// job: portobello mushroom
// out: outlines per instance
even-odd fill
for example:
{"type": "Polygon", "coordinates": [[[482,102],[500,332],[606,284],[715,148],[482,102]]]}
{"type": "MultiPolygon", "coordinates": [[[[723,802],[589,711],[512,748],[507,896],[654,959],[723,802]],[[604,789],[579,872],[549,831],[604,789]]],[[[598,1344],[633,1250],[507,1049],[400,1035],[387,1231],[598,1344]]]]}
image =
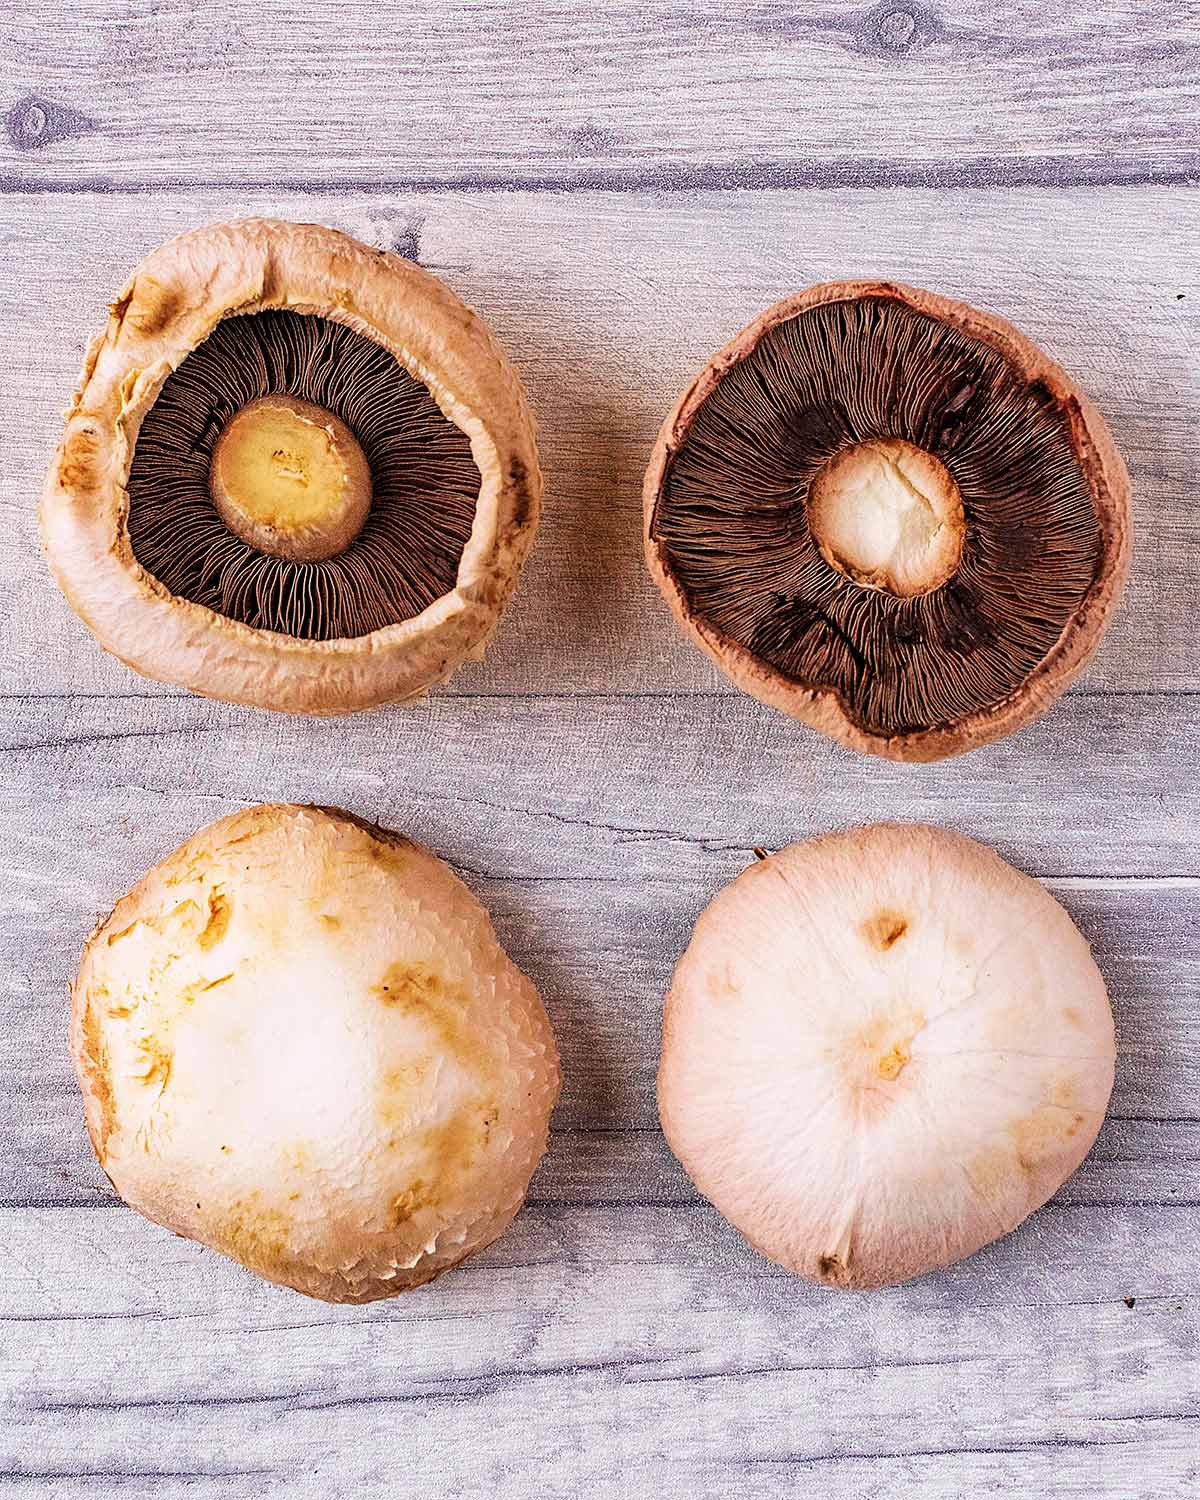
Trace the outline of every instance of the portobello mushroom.
{"type": "Polygon", "coordinates": [[[891,282],[856,281],[817,286],[772,307],[715,356],[684,393],[659,433],[644,484],[647,565],[685,629],[745,691],[857,749],[898,760],[933,760],[967,750],[1009,733],[1045,710],[1093,654],[1118,598],[1127,567],[1130,536],[1128,476],[1102,418],[1071,378],[1010,324],[958,302],[891,282]]]}

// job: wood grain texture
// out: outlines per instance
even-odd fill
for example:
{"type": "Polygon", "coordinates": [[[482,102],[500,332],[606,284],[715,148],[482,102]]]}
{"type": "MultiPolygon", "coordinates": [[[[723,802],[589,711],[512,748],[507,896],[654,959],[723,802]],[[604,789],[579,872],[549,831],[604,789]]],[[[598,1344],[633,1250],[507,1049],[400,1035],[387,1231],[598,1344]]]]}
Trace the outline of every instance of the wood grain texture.
{"type": "Polygon", "coordinates": [[[538,411],[548,484],[543,527],[525,578],[486,662],[457,673],[449,693],[735,691],[676,630],[641,561],[641,477],[657,427],[678,393],[711,353],[764,307],[803,284],[850,274],[889,275],[959,295],[1009,316],[1067,366],[1101,407],[1130,466],[1134,488],[1135,550],[1127,599],[1083,684],[1096,691],[1200,690],[1200,646],[1188,606],[1200,576],[1200,447],[1194,440],[1194,413],[1200,405],[1200,189],[1093,191],[704,194],[664,199],[650,195],[476,195],[368,200],[340,195],[283,196],[256,192],[171,193],[148,198],[9,197],[0,220],[0,320],[14,331],[0,369],[0,406],[28,416],[0,431],[5,527],[0,539],[1,693],[168,693],[103,655],[54,589],[38,551],[34,509],[84,345],[135,262],[156,242],[196,223],[257,211],[324,220],[379,244],[403,247],[444,278],[491,322],[520,370],[538,411]],[[87,223],[86,255],[77,230],[87,223]]]}
{"type": "Polygon", "coordinates": [[[750,0],[708,9],[667,0],[583,7],[551,0],[535,5],[338,0],[299,6],[291,0],[262,0],[253,8],[190,0],[62,0],[34,18],[14,7],[0,21],[0,110],[7,113],[6,138],[0,138],[0,177],[7,187],[91,185],[145,191],[171,184],[235,183],[283,188],[348,180],[361,191],[484,186],[657,188],[1162,181],[1196,175],[1200,145],[1186,126],[1200,102],[1200,17],[1194,7],[1160,0],[1119,0],[1091,8],[933,0],[809,0],[799,5],[750,0]]]}
{"type": "Polygon", "coordinates": [[[404,1494],[417,1477],[435,1476],[439,1492],[463,1497],[574,1496],[761,1496],[780,1492],[839,1497],[998,1495],[1188,1497],[1197,1479],[1195,1353],[1200,1326],[1189,1248],[1200,1228],[1197,1209],[1052,1210],[1028,1227],[1019,1260],[997,1245],[943,1276],[866,1297],[831,1297],[754,1257],[711,1209],[626,1209],[617,1236],[606,1208],[529,1209],[497,1245],[416,1296],[362,1310],[306,1304],[123,1212],[60,1211],[0,1213],[12,1269],[0,1303],[0,1330],[13,1349],[4,1480],[21,1495],[404,1494]]]}
{"type": "MultiPolygon", "coordinates": [[[[1058,878],[1200,877],[1200,787],[1191,772],[1200,756],[1200,715],[1191,699],[1172,696],[1105,697],[1076,694],[1019,734],[940,766],[876,765],[740,695],[639,698],[442,698],[338,721],[296,719],[192,699],[122,700],[119,712],[104,699],[34,699],[11,705],[0,723],[0,787],[10,850],[39,882],[37,911],[54,891],[105,878],[113,847],[122,851],[110,894],[204,823],[245,802],[346,800],[351,810],[422,839],[470,876],[526,882],[611,881],[638,901],[640,887],[694,879],[718,885],[745,867],[758,844],[773,847],[840,825],[893,817],[945,823],[986,841],[1033,874],[1058,878]]],[[[110,893],[94,887],[103,909],[110,893]]]]}
{"type": "Polygon", "coordinates": [[[78,1104],[61,1043],[66,992],[84,936],[142,872],[199,825],[254,800],[344,801],[356,811],[416,837],[456,864],[493,912],[502,941],[546,997],[562,1046],[565,1078],[554,1151],[536,1193],[550,1201],[676,1201],[687,1196],[657,1136],[653,1084],[661,1000],[697,915],[718,888],[752,861],[755,845],[776,847],[834,826],[895,815],[944,822],[985,840],[1050,885],[1095,945],[1116,1007],[1121,1055],[1110,1158],[1099,1158],[1072,1191],[1106,1200],[1169,1203],[1177,1193],[1200,1199],[1194,1168],[1181,1168],[1200,1126],[1200,872],[1197,789],[1187,772],[1200,755],[1200,723],[1188,699],[1075,697],[1022,735],[945,767],[873,767],[869,783],[856,777],[857,758],[746,699],[717,696],[670,699],[443,699],[329,726],[179,699],[140,702],[128,727],[112,728],[112,706],[100,700],[31,700],[0,741],[0,806],[13,902],[0,934],[0,995],[14,1021],[0,1037],[0,1077],[13,1122],[4,1195],[10,1203],[94,1202],[108,1191],[78,1127],[78,1104]],[[1035,811],[1055,804],[1054,825],[1035,811]]]}
{"type": "Polygon", "coordinates": [[[1200,637],[1194,621],[1200,586],[1200,6],[1151,0],[1079,8],[941,0],[603,4],[326,0],[63,0],[32,12],[0,6],[0,640],[0,1496],[29,1500],[355,1500],[430,1493],[460,1500],[768,1500],[783,1493],[833,1500],[1193,1500],[1200,1485],[1200,637]],[[257,212],[325,222],[420,260],[481,311],[515,359],[538,410],[549,485],[541,540],[493,651],[426,703],[329,724],[230,710],[142,680],[102,654],[56,593],[38,553],[33,509],[85,342],[133,264],[158,241],[197,223],[257,212]],[[265,798],[333,802],[411,833],[455,864],[493,913],[503,943],[543,990],[561,1042],[566,1084],[528,1207],[501,1241],[442,1281],[388,1304],[332,1309],[271,1286],[120,1207],[87,1145],[65,1047],[66,989],[88,930],[145,869],[205,821],[265,798]],[[1052,714],[1008,741],[938,767],[871,764],[743,698],[677,635],[640,562],[640,477],[660,418],[707,356],[768,304],[810,282],[855,274],[896,276],[1008,315],[1080,379],[1108,419],[1134,477],[1135,553],[1127,599],[1096,662],[1052,714]],[[698,912],[755,849],[880,816],[932,820],[980,837],[1051,886],[1092,942],[1115,1004],[1120,1054],[1111,1113],[1084,1167],[1018,1231],[948,1271],[870,1296],[833,1295],[758,1258],[694,1192],[657,1130],[653,1090],[662,997],[698,912]]]}
{"type": "Polygon", "coordinates": [[[8,853],[11,899],[0,933],[3,1236],[10,1250],[0,1300],[7,1407],[0,1421],[0,1473],[8,1490],[29,1496],[387,1494],[416,1476],[458,1497],[696,1495],[770,1496],[782,1486],[832,1496],[1000,1494],[1187,1497],[1196,1479],[1200,1113],[1200,937],[1193,765],[1199,729],[1186,698],[1077,696],[1017,740],[941,769],[870,766],[742,698],[444,699],[334,725],[302,723],[194,701],[29,700],[6,721],[0,769],[0,844],[8,853]],[[118,1207],[85,1142],[63,1042],[66,986],[83,936],[116,896],[192,827],[258,796],[334,797],[425,839],[458,863],[495,916],[502,940],[544,992],[561,1040],[567,1084],[530,1204],[504,1240],[439,1284],[366,1311],[309,1306],[118,1207]],[[754,1255],[693,1192],[654,1125],[653,1081],[660,999],[698,910],[760,842],[775,845],[846,818],[939,813],[1046,877],[1095,945],[1117,1010],[1120,1059],[1112,1113],[1086,1166],[1017,1233],[949,1271],[869,1298],[833,1296],[788,1277],[754,1255]],[[1131,782],[1128,745],[1144,746],[1131,782]]]}

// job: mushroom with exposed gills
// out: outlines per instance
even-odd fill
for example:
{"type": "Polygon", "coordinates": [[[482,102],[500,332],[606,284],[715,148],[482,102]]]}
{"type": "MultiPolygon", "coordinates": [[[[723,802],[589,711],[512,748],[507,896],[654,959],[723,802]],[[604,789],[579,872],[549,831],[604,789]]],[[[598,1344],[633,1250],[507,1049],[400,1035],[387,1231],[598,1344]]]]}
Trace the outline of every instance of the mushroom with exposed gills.
{"type": "Polygon", "coordinates": [[[650,570],[687,633],[747,692],[856,749],[895,760],[929,761],[966,751],[1009,733],[1047,709],[1092,655],[1120,595],[1130,546],[1128,476],[1102,418],[1071,377],[1008,323],[959,302],[892,282],[854,281],[816,286],[769,309],[709,362],[664,421],[645,476],[645,551],[650,570]]]}
{"type": "Polygon", "coordinates": [[[105,647],[140,672],[212,697],[294,712],[337,714],[418,696],[484,650],[498,624],[536,530],[542,484],[533,424],[518,378],[486,327],[445,285],[417,265],[324,226],[248,219],[191,231],[151,252],[113,304],[106,329],[92,344],[43,493],[40,521],[48,563],[69,601],[105,647]]]}

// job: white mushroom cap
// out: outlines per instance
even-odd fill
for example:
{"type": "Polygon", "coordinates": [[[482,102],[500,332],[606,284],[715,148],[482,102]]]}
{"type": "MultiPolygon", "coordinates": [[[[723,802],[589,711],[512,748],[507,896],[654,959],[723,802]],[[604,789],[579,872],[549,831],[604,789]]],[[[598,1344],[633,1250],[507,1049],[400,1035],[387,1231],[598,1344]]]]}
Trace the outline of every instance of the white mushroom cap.
{"type": "Polygon", "coordinates": [[[147,874],[89,940],[74,990],[72,1041],[93,1146],[119,1194],[147,1217],[231,1256],[267,1278],[332,1301],[370,1301],[425,1282],[497,1237],[518,1210],[544,1146],[560,1077],[552,1029],[535,989],[503,953],[486,912],[448,867],[425,849],[335,810],[277,805],[254,808],[210,824],[147,874]]]}
{"type": "Polygon", "coordinates": [[[867,1288],[901,1281],[961,1258],[1008,1231],[1049,1198],[1087,1154],[1103,1119],[1113,1084],[1115,1034],[1105,986],[1084,938],[1048,891],[972,840],[932,827],[883,824],[796,844],[745,871],[716,897],[698,922],[667,1001],[658,1085],[662,1125],[671,1146],[701,1192],[762,1252],[790,1269],[838,1287],[867,1288]]]}

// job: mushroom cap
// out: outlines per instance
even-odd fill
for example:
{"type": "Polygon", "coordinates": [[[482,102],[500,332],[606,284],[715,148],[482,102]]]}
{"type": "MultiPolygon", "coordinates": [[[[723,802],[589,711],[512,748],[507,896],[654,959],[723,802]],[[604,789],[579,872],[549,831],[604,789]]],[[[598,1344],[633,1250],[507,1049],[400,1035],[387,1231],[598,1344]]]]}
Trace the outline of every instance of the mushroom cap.
{"type": "MultiPolygon", "coordinates": [[[[891,281],[849,280],[813,286],[772,306],[715,355],[685,390],[661,426],[644,479],[644,543],[647,566],[683,629],[743,691],[857,750],[897,761],[932,761],[983,745],[1016,730],[1048,709],[1094,653],[1119,598],[1127,571],[1130,547],[1129,484],[1127,470],[1097,409],[1065,371],[1006,320],[953,299],[891,281]],[[827,683],[796,680],[720,627],[697,606],[661,529],[661,513],[672,470],[698,416],[724,376],[752,356],[772,330],[817,308],[867,299],[897,305],[933,319],[1002,357],[1016,380],[1057,412],[1092,501],[1096,534],[1095,568],[1091,581],[1050,647],[1013,689],[967,713],[939,722],[894,732],[864,722],[840,691],[827,683]]],[[[1035,555],[1026,562],[1031,577],[1041,560],[1035,555]]],[[[854,390],[845,393],[848,408],[857,405],[854,390]]]]}
{"type": "Polygon", "coordinates": [[[269,804],[234,814],[204,828],[148,873],[89,939],[73,991],[72,1044],[93,1149],[121,1197],[149,1218],[232,1257],[268,1279],[330,1301],[368,1302],[422,1284],[493,1240],[514,1218],[543,1150],[560,1079],[553,1033],[538,994],[502,951],[485,910],[444,863],[420,846],[334,809],[269,804]]]}
{"type": "Polygon", "coordinates": [[[970,839],[929,826],[880,824],[792,845],[746,870],[722,891],[700,917],[667,999],[657,1093],[664,1133],[695,1185],[760,1251],[789,1269],[834,1287],[869,1288],[900,1282],[966,1256],[1009,1231],[1049,1198],[1087,1154],[1103,1119],[1113,1084],[1115,1035],[1105,987],[1087,943],[1059,904],[1042,886],[970,839]]]}
{"type": "Polygon", "coordinates": [[[195,229],[155,249],[139,266],[112,307],[106,329],[92,342],[43,491],[40,515],[44,547],[53,574],[72,606],[106,649],[146,676],[188,687],[205,696],[292,712],[331,715],[412,698],[447,678],[466,657],[481,657],[504,609],[536,530],[542,487],[533,423],[517,375],[482,322],[443,283],[413,263],[320,225],[253,219],[195,229]],[[316,641],[252,627],[173,594],[139,564],[130,541],[128,479],[141,423],[170,375],[225,317],[283,308],[339,322],[385,348],[430,391],[445,418],[468,437],[481,480],[474,521],[453,589],[414,617],[361,636],[316,641]]]}

